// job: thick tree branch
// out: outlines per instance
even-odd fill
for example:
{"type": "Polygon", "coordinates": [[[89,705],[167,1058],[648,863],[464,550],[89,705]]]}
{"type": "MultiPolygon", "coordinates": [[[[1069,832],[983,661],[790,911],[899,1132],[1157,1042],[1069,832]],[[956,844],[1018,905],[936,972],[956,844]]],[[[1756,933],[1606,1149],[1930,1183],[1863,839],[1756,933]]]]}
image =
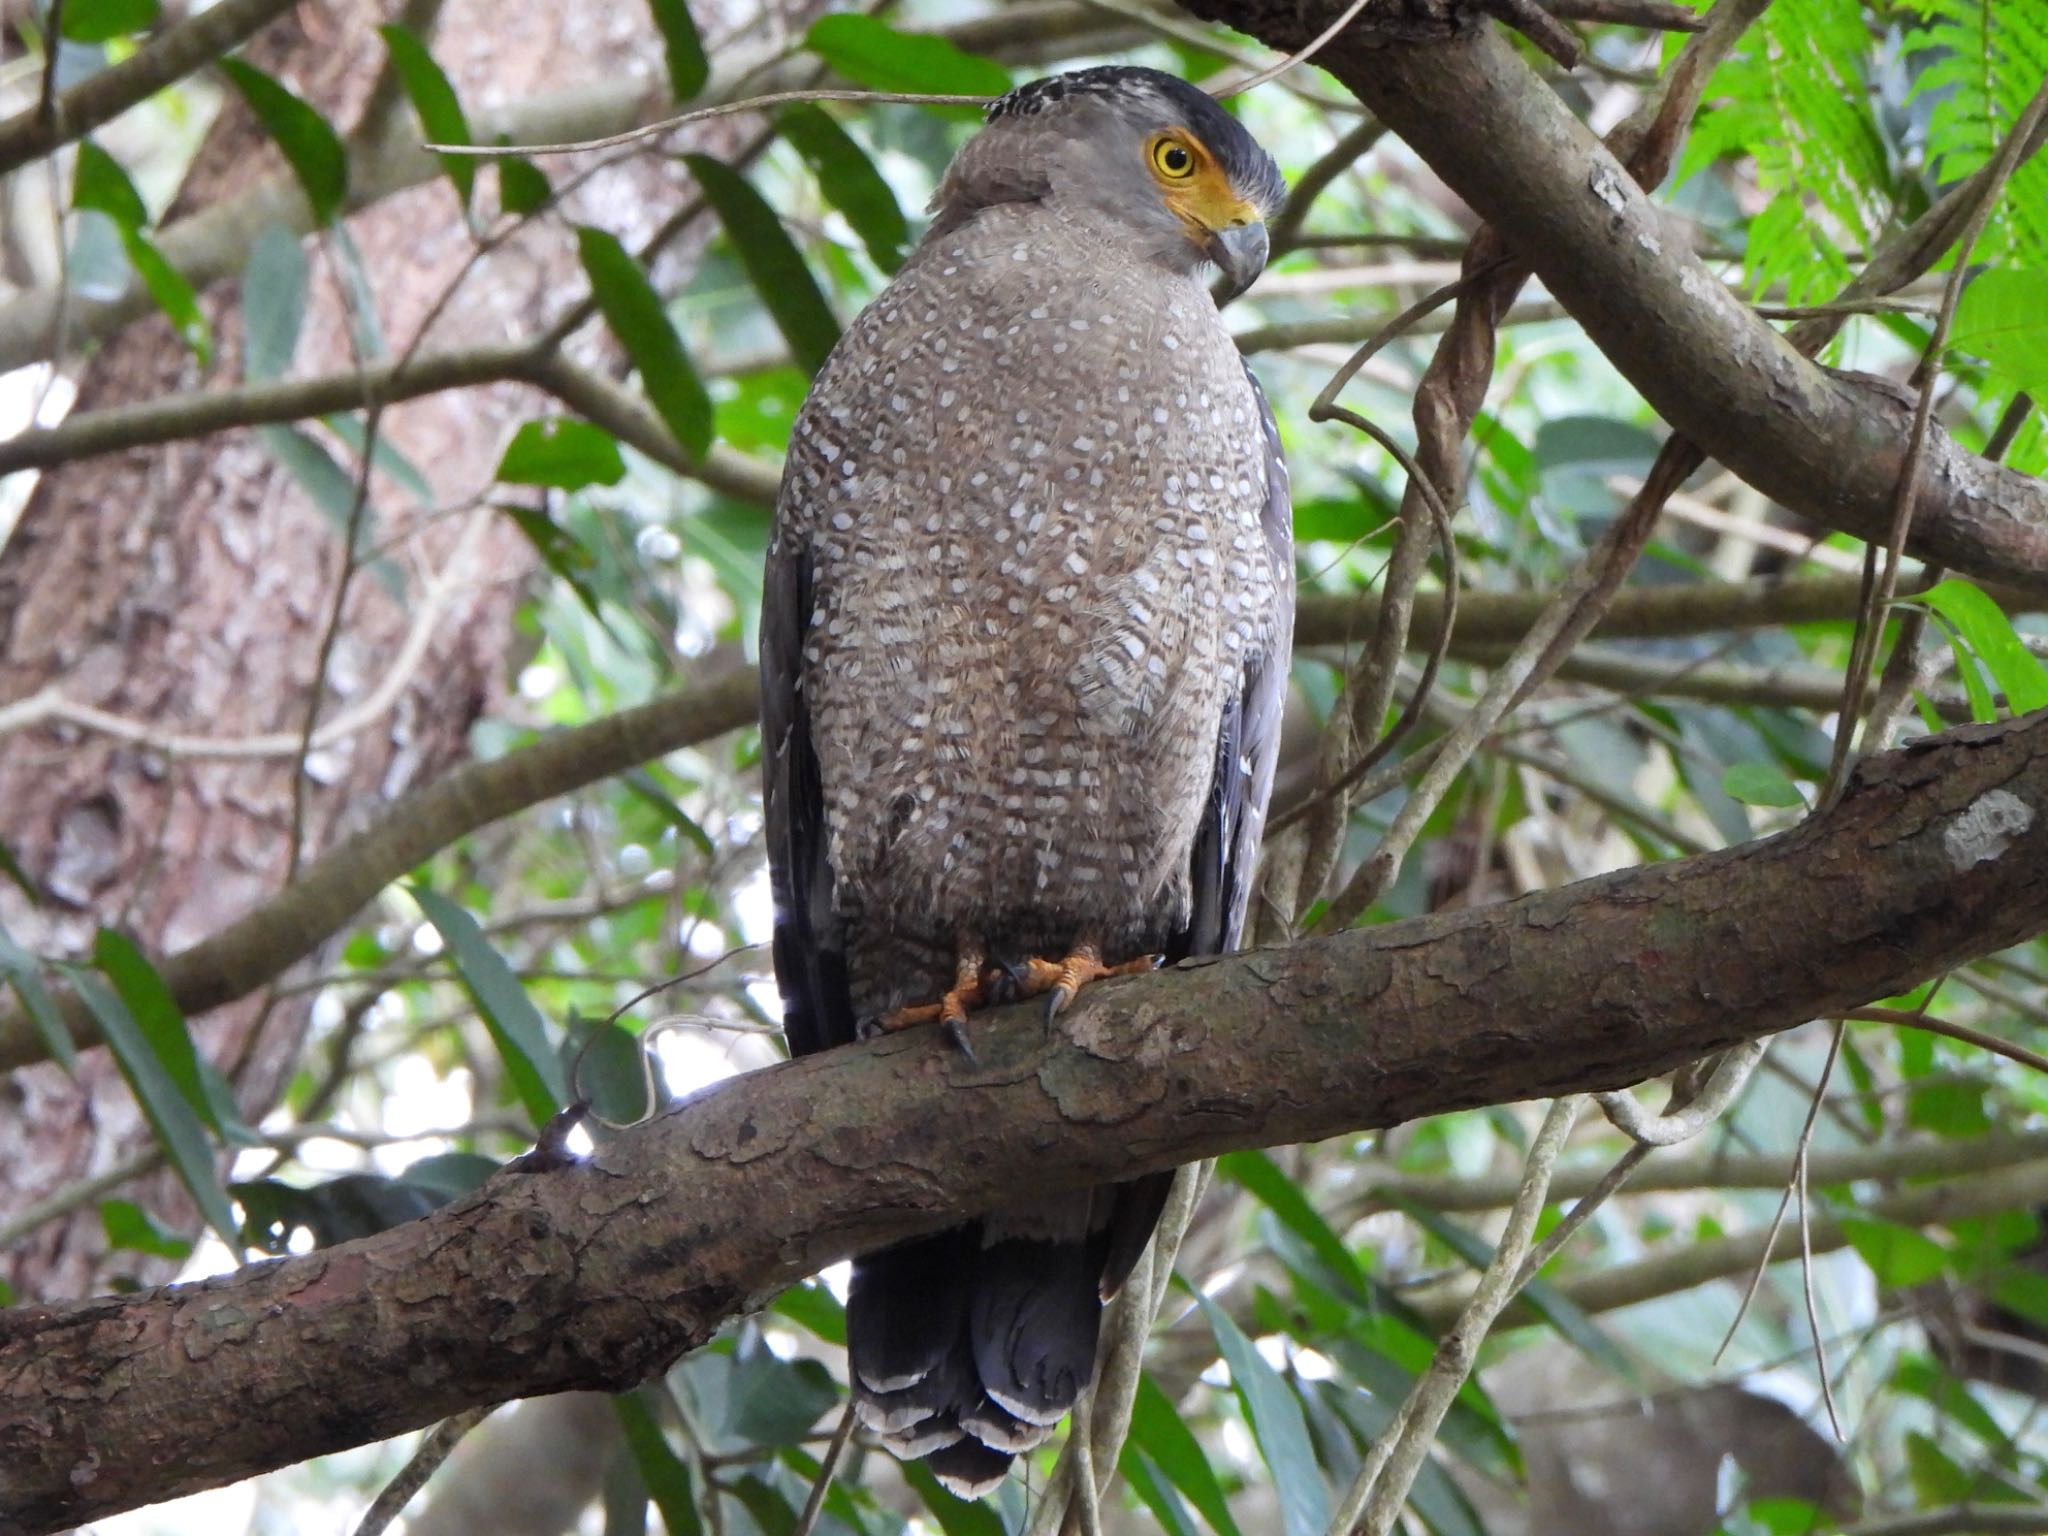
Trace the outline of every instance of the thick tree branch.
{"type": "MultiPolygon", "coordinates": [[[[590,724],[561,731],[488,764],[472,765],[398,803],[386,816],[313,863],[298,882],[234,925],[159,963],[174,995],[188,1015],[222,1004],[272,980],[347,923],[380,890],[462,835],[655,757],[754,721],[755,679],[750,671],[705,690],[682,691],[590,724]]],[[[1853,578],[1818,577],[1786,581],[1626,589],[1595,633],[1616,638],[1674,636],[1854,616],[1858,585],[1853,578]]],[[[568,402],[628,439],[673,456],[682,452],[631,392],[576,369],[583,381],[568,402]]],[[[1538,594],[1480,594],[1462,600],[1458,630],[1476,648],[1518,639],[1543,604],[1538,594]]],[[[1303,645],[1333,645],[1370,630],[1379,600],[1373,593],[1344,598],[1304,597],[1296,636],[1303,645]]],[[[16,1009],[0,1008],[0,1072],[44,1059],[48,1051],[32,1023],[16,1009]]],[[[1617,669],[1616,659],[1594,650],[1562,670],[1603,686],[1640,687],[1646,677],[1617,669]]],[[[1772,674],[1737,675],[1703,666],[1690,674],[1697,692],[1710,696],[1772,679],[1772,674]]],[[[1441,614],[1440,593],[1418,596],[1412,646],[1432,645],[1441,614]]],[[[83,1008],[66,1001],[65,1015],[80,1045],[97,1044],[97,1029],[83,1008]]],[[[763,473],[753,461],[734,454],[727,493],[739,494],[763,473]]],[[[2028,606],[2023,595],[1999,593],[2013,613],[2028,606]]]]}
{"type": "Polygon", "coordinates": [[[709,1338],[720,1323],[829,1262],[982,1209],[1013,1191],[1020,1165],[1046,1190],[1099,1183],[1235,1148],[1307,1141],[1506,1099],[1623,1086],[1756,1035],[1864,1003],[2048,928],[2048,711],[2012,723],[1965,729],[1864,764],[1839,806],[1779,838],[1615,874],[1515,900],[1182,967],[1091,992],[1049,1032],[1021,1009],[975,1020],[973,1061],[932,1032],[914,1032],[777,1066],[699,1095],[576,1165],[505,1173],[473,1197],[385,1234],[191,1286],[0,1314],[0,1462],[9,1472],[3,1515],[21,1532],[46,1531],[405,1430],[481,1403],[573,1388],[622,1388],[709,1338]]]}
{"type": "MultiPolygon", "coordinates": [[[[1673,427],[1767,495],[1824,525],[1880,542],[1887,536],[1912,416],[1912,401],[1876,380],[1819,367],[1737,302],[1691,249],[1691,236],[1656,205],[1493,27],[1471,27],[1424,44],[1389,43],[1356,24],[1317,58],[1403,139],[1531,266],[1613,363],[1673,427]]],[[[1968,453],[1938,428],[1929,434],[1907,550],[1960,571],[2038,589],[2048,585],[2048,485],[1968,453]]],[[[1283,50],[1298,45],[1325,23],[1334,7],[1303,7],[1290,0],[1190,0],[1189,9],[1230,23],[1283,50]]],[[[1430,12],[1454,9],[1432,0],[1430,12]]]]}
{"type": "Polygon", "coordinates": [[[49,114],[33,105],[0,122],[0,176],[85,135],[161,89],[219,57],[294,6],[298,0],[225,0],[172,25],[128,58],[55,95],[49,114]]]}
{"type": "MultiPolygon", "coordinates": [[[[246,994],[278,975],[334,934],[384,887],[463,834],[560,794],[749,723],[756,715],[757,682],[749,670],[707,688],[673,694],[591,724],[547,735],[533,745],[492,761],[469,764],[408,797],[387,816],[342,842],[305,868],[298,880],[275,898],[221,931],[162,960],[159,971],[183,1010],[191,1015],[246,994]]],[[[40,1059],[47,1053],[33,1024],[18,1012],[0,1013],[0,1071],[40,1059]]],[[[81,1045],[98,1043],[97,1032],[87,1012],[68,991],[60,1001],[74,1037],[81,1045]]]]}
{"type": "Polygon", "coordinates": [[[52,427],[28,429],[0,444],[0,475],[69,463],[78,459],[262,424],[295,421],[370,405],[389,405],[446,390],[514,380],[534,385],[683,476],[746,502],[771,505],[781,476],[779,466],[716,443],[701,460],[693,460],[640,397],[553,352],[543,340],[449,351],[310,379],[268,382],[133,402],[72,416],[52,427]]]}

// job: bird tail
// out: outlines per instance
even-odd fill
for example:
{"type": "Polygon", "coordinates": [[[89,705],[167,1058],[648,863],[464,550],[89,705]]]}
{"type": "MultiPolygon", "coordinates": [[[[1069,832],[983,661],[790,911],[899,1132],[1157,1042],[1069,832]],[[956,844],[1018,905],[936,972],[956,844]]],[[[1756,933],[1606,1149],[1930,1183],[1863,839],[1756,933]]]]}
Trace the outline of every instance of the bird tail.
{"type": "Polygon", "coordinates": [[[1120,1286],[1155,1225],[1171,1174],[1008,1206],[973,1223],[901,1244],[855,1261],[848,1307],[848,1341],[855,1413],[899,1458],[922,1459],[945,1486],[963,1497],[979,1497],[1000,1483],[1015,1456],[1048,1441],[1094,1374],[1103,1301],[1120,1286]]]}

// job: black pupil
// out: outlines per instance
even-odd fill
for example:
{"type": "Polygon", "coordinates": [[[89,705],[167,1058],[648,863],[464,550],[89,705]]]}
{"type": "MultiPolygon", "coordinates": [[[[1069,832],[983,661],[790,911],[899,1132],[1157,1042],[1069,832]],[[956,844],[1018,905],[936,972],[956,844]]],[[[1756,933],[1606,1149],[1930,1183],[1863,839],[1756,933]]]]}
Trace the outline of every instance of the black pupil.
{"type": "Polygon", "coordinates": [[[1185,170],[1190,163],[1188,152],[1181,146],[1169,146],[1164,153],[1164,160],[1168,171],[1179,172],[1185,170]]]}

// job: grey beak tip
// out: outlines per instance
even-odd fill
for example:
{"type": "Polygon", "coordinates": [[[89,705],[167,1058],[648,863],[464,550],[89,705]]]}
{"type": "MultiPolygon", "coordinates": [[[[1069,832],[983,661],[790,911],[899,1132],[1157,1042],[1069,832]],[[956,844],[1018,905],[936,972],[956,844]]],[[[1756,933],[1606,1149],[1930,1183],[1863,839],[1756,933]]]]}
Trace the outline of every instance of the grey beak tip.
{"type": "Polygon", "coordinates": [[[1208,254],[1222,272],[1224,281],[1220,302],[1228,302],[1247,290],[1263,270],[1269,255],[1269,236],[1264,222],[1255,222],[1216,232],[1208,244],[1208,254]]]}

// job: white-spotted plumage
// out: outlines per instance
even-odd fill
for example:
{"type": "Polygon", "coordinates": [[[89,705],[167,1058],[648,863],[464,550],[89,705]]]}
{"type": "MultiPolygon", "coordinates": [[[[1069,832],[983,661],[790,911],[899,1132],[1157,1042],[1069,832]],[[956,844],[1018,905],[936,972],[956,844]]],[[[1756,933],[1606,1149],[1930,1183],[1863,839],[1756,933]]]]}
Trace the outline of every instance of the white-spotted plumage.
{"type": "MultiPolygon", "coordinates": [[[[816,1050],[951,987],[962,954],[1002,968],[1095,945],[1107,961],[1216,951],[1236,943],[1272,768],[1291,629],[1293,582],[1284,471],[1270,414],[1209,298],[1202,253],[1161,199],[1144,151],[1161,125],[1200,135],[1243,199],[1268,212],[1282,191],[1270,161],[1206,96],[1153,71],[1114,69],[1038,83],[1007,99],[947,172],[934,227],[882,295],[854,322],[816,380],[793,433],[770,553],[762,642],[770,849],[777,901],[776,961],[793,1048],[816,1050]]],[[[848,1338],[862,1420],[965,1490],[978,1491],[1059,1421],[1092,1369],[1101,1294],[1119,1283],[1155,1220],[1165,1183],[1159,1177],[1042,1198],[857,1262],[848,1338]]]]}

